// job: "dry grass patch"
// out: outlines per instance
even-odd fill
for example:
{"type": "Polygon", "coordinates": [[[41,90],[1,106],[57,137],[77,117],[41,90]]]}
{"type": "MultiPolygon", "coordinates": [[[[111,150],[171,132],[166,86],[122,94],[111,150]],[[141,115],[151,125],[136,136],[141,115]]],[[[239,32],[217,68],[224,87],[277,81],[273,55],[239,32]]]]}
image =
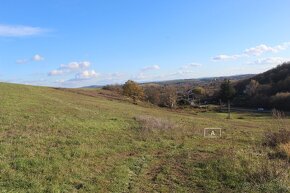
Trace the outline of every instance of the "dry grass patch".
{"type": "Polygon", "coordinates": [[[278,126],[279,130],[275,132],[273,131],[269,131],[265,133],[264,143],[263,144],[271,148],[271,152],[268,153],[269,158],[274,159],[278,159],[289,160],[290,162],[290,135],[289,124],[286,123],[286,117],[284,113],[280,111],[278,111],[274,109],[272,113],[275,122],[274,122],[277,128],[278,126]]]}
{"type": "Polygon", "coordinates": [[[158,118],[160,117],[154,117],[146,115],[142,115],[134,118],[140,125],[140,129],[143,131],[166,131],[171,130],[177,127],[177,125],[173,123],[168,119],[158,118]]]}
{"type": "Polygon", "coordinates": [[[143,140],[152,139],[154,140],[159,138],[162,136],[166,138],[174,139],[183,136],[183,130],[178,125],[167,118],[163,118],[150,116],[146,115],[141,115],[133,118],[138,122],[139,126],[138,129],[139,137],[143,140]]]}
{"type": "Polygon", "coordinates": [[[285,144],[290,142],[290,131],[285,129],[281,129],[277,132],[271,132],[271,131],[266,133],[265,136],[264,145],[266,145],[272,147],[276,147],[280,144],[285,144]]]}

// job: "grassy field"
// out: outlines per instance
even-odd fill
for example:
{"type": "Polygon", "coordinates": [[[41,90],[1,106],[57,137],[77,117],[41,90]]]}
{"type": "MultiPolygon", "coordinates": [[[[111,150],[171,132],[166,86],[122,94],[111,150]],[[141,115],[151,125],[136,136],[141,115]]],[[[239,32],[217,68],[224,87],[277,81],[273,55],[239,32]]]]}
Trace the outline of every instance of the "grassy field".
{"type": "Polygon", "coordinates": [[[146,104],[134,105],[128,100],[105,94],[100,90],[87,89],[79,90],[67,90],[0,83],[0,192],[290,192],[289,163],[283,159],[269,159],[269,153],[275,151],[269,147],[262,146],[265,131],[274,131],[290,125],[290,119],[277,120],[268,115],[250,114],[245,113],[241,114],[234,113],[231,120],[226,119],[227,114],[212,112],[197,112],[193,110],[173,110],[163,109],[146,104]],[[222,127],[222,137],[213,139],[203,137],[203,130],[207,127],[222,127]]]}

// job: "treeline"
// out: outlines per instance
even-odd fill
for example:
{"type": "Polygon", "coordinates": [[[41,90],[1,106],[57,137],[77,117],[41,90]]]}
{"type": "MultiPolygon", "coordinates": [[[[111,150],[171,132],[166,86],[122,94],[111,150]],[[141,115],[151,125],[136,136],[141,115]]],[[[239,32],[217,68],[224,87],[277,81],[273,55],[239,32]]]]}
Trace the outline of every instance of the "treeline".
{"type": "Polygon", "coordinates": [[[189,105],[193,106],[197,106],[205,102],[205,100],[208,96],[208,94],[203,87],[195,86],[194,87],[183,85],[184,86],[166,85],[150,84],[144,85],[140,85],[133,81],[129,80],[123,85],[108,85],[102,88],[104,89],[114,91],[129,97],[132,98],[135,103],[138,101],[145,101],[161,107],[175,108],[181,106],[185,106],[189,105]]]}
{"type": "Polygon", "coordinates": [[[288,62],[280,65],[273,69],[258,75],[254,76],[253,78],[237,82],[234,86],[237,92],[235,97],[232,103],[237,106],[252,107],[258,108],[261,107],[270,109],[274,108],[282,110],[290,110],[290,62],[288,62]]]}

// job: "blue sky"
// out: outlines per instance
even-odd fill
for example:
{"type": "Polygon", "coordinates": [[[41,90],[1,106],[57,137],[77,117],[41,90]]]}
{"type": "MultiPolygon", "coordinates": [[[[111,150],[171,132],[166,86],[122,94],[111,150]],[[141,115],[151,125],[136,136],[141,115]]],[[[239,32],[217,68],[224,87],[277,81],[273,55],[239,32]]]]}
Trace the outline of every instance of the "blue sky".
{"type": "Polygon", "coordinates": [[[0,81],[26,84],[50,86],[71,87],[120,83],[130,79],[140,82],[185,78],[193,78],[263,72],[285,61],[290,60],[290,14],[289,10],[290,0],[241,0],[237,1],[229,0],[104,0],[51,0],[47,1],[31,0],[1,0],[0,13],[0,81]]]}

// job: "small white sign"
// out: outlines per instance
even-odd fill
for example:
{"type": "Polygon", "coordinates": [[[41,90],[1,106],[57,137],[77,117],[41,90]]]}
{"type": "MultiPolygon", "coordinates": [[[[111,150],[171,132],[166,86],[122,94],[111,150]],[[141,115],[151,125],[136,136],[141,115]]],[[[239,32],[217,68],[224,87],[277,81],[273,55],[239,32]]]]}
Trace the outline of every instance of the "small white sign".
{"type": "Polygon", "coordinates": [[[220,128],[205,128],[204,131],[204,137],[211,138],[217,138],[221,137],[222,131],[221,133],[222,129],[220,128]]]}

